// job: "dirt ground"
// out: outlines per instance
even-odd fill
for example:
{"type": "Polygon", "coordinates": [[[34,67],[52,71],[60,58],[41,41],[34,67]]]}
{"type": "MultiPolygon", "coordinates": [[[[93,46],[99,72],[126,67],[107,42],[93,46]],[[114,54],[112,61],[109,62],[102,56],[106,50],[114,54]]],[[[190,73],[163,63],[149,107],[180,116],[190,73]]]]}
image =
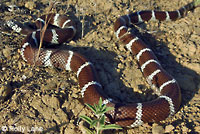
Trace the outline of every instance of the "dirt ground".
{"type": "MultiPolygon", "coordinates": [[[[77,122],[79,115],[87,115],[94,118],[93,113],[83,105],[77,79],[74,73],[52,68],[34,67],[24,62],[21,57],[19,52],[21,43],[24,37],[19,34],[11,32],[0,32],[0,129],[0,133],[6,133],[2,131],[8,130],[14,133],[18,132],[27,133],[44,133],[79,134],[84,133],[83,125],[83,121],[77,122]]],[[[80,53],[88,58],[94,64],[105,91],[109,96],[128,103],[133,102],[142,102],[152,100],[157,97],[146,82],[137,66],[135,59],[122,43],[116,39],[113,30],[113,23],[120,15],[124,15],[134,11],[151,9],[162,10],[175,10],[192,1],[190,0],[174,0],[169,2],[169,0],[135,0],[67,0],[69,1],[59,0],[55,12],[68,15],[74,20],[78,28],[76,37],[68,43],[64,43],[60,48],[66,48],[80,53]]],[[[200,133],[200,34],[200,7],[193,11],[195,12],[190,12],[187,17],[181,19],[174,22],[150,22],[138,25],[137,35],[145,41],[153,50],[164,68],[172,75],[173,75],[180,85],[182,94],[182,106],[175,116],[159,123],[147,123],[141,126],[134,128],[125,128],[119,131],[115,130],[105,131],[105,133],[121,134],[146,133],[200,133]]],[[[21,0],[1,0],[0,19],[0,23],[12,19],[22,22],[33,22],[38,17],[47,13],[48,1],[44,0],[39,1],[35,0],[31,1],[21,0]],[[5,5],[15,5],[19,7],[8,11],[6,10],[5,5]]]]}

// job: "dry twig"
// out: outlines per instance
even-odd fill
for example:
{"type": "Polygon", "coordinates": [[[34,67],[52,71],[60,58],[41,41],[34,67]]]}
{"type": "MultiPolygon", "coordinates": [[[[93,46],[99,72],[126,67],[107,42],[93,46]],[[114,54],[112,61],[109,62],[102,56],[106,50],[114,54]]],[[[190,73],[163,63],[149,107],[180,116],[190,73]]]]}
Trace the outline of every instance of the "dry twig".
{"type": "MultiPolygon", "coordinates": [[[[45,33],[46,30],[50,20],[51,19],[47,20],[47,18],[48,14],[45,19],[44,26],[43,26],[41,30],[40,28],[40,41],[37,55],[36,60],[37,61],[38,61],[40,52],[42,46],[45,33]]],[[[59,2],[54,1],[50,1],[49,4],[49,9],[47,10],[47,14],[48,13],[52,12],[55,7],[55,5],[59,2]]],[[[52,17],[51,15],[50,18],[52,17]]]]}

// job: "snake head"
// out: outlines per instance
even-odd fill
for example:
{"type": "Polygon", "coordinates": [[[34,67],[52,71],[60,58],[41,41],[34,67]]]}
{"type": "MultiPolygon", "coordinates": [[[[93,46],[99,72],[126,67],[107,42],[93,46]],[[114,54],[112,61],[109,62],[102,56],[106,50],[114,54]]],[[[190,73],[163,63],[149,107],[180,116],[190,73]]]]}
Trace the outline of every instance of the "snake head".
{"type": "Polygon", "coordinates": [[[3,32],[9,32],[11,29],[10,28],[5,21],[0,19],[0,30],[3,32]]]}
{"type": "Polygon", "coordinates": [[[21,27],[20,23],[18,23],[12,20],[10,20],[6,22],[6,24],[8,27],[9,28],[19,33],[21,32],[22,28],[21,29],[22,25],[21,27]]]}

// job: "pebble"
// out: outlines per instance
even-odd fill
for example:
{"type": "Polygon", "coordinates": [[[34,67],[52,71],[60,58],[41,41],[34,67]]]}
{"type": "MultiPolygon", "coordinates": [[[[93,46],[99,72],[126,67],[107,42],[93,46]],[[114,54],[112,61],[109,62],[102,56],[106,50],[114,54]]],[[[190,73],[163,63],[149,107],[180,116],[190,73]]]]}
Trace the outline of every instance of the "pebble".
{"type": "Polygon", "coordinates": [[[199,132],[200,131],[200,127],[198,126],[197,126],[194,128],[196,132],[199,132]]]}
{"type": "Polygon", "coordinates": [[[41,86],[42,90],[48,90],[57,88],[57,81],[55,80],[48,80],[50,81],[46,81],[49,83],[41,86]]]}
{"type": "Polygon", "coordinates": [[[78,126],[82,133],[83,134],[87,134],[86,128],[85,127],[83,123],[85,122],[81,121],[78,126]]]}
{"type": "Polygon", "coordinates": [[[172,125],[167,125],[165,128],[165,133],[170,133],[174,128],[174,126],[172,125]]]}
{"type": "Polygon", "coordinates": [[[164,128],[162,126],[155,124],[153,124],[152,129],[152,134],[164,134],[164,128]]]}
{"type": "Polygon", "coordinates": [[[182,129],[183,132],[186,133],[187,133],[189,129],[185,126],[183,126],[182,129]]]}
{"type": "Polygon", "coordinates": [[[72,134],[76,133],[74,129],[74,128],[75,127],[72,123],[68,125],[64,131],[65,134],[72,134]]]}
{"type": "Polygon", "coordinates": [[[8,82],[3,85],[1,86],[0,84],[0,101],[4,100],[9,94],[10,96],[10,94],[12,90],[12,86],[11,88],[10,82],[8,82]]]}
{"type": "Polygon", "coordinates": [[[25,3],[25,7],[31,10],[33,10],[36,6],[36,5],[33,1],[29,1],[25,3]]]}
{"type": "Polygon", "coordinates": [[[195,27],[194,29],[194,33],[197,33],[195,34],[200,35],[200,28],[199,27],[195,27]]]}
{"type": "Polygon", "coordinates": [[[6,46],[3,50],[3,55],[8,59],[12,58],[11,57],[11,51],[12,49],[10,47],[6,46]]]}
{"type": "Polygon", "coordinates": [[[187,54],[190,54],[188,55],[193,56],[197,50],[197,48],[195,44],[192,42],[190,41],[186,44],[188,44],[188,49],[187,54]]]}
{"type": "Polygon", "coordinates": [[[60,103],[58,99],[59,98],[57,98],[53,96],[46,95],[42,97],[42,101],[47,105],[55,109],[59,109],[60,107],[60,103]]]}

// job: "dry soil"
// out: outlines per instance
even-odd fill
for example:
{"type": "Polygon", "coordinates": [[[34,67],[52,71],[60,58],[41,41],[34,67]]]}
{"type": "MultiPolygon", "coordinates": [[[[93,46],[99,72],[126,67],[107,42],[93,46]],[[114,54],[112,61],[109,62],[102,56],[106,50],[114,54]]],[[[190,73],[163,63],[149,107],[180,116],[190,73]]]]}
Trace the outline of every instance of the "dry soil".
{"type": "MultiPolygon", "coordinates": [[[[78,115],[87,115],[94,119],[93,113],[83,105],[77,79],[74,73],[54,68],[34,67],[24,62],[19,53],[20,47],[24,36],[13,32],[8,32],[0,31],[0,94],[1,98],[0,107],[0,134],[4,130],[9,130],[9,132],[50,133],[80,134],[85,132],[83,128],[83,120],[77,124],[78,115]]],[[[109,96],[121,101],[129,103],[134,102],[142,102],[151,100],[157,97],[146,82],[137,66],[135,59],[122,43],[116,39],[113,30],[113,23],[119,16],[140,10],[175,10],[192,1],[190,0],[175,0],[171,1],[167,0],[94,0],[59,0],[54,11],[60,14],[65,14],[73,18],[78,28],[76,37],[68,43],[64,43],[60,48],[66,48],[80,53],[86,56],[94,64],[105,91],[109,96]]],[[[185,17],[174,22],[151,22],[140,24],[136,32],[138,36],[144,40],[154,52],[165,69],[172,75],[173,75],[180,85],[182,94],[182,104],[180,109],[173,118],[168,119],[157,124],[153,123],[147,123],[141,126],[134,128],[125,128],[119,131],[117,130],[105,131],[105,133],[124,134],[141,133],[200,133],[200,34],[200,9],[199,7],[185,17]]],[[[47,13],[50,1],[44,0],[39,1],[35,0],[31,1],[21,0],[1,0],[0,19],[1,24],[6,21],[12,19],[22,22],[33,22],[38,17],[47,13]],[[5,10],[8,5],[17,5],[9,11],[5,10]]]]}

